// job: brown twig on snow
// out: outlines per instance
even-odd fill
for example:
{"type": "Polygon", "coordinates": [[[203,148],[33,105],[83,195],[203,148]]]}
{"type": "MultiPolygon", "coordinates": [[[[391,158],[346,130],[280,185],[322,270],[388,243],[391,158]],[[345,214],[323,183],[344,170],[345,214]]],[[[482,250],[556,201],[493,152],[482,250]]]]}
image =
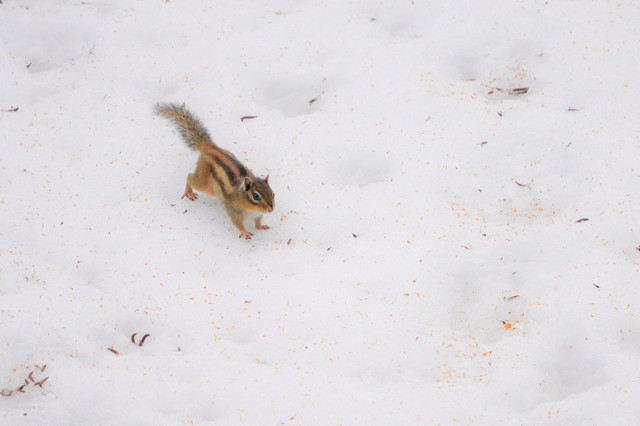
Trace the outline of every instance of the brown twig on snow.
{"type": "Polygon", "coordinates": [[[107,350],[108,350],[115,354],[115,355],[119,355],[119,352],[116,350],[112,348],[107,348],[107,350]]]}
{"type": "Polygon", "coordinates": [[[49,379],[48,375],[47,377],[40,381],[36,383],[33,384],[39,386],[42,388],[42,384],[48,380],[49,379]]]}
{"type": "Polygon", "coordinates": [[[131,336],[131,342],[135,344],[136,344],[135,339],[134,339],[137,334],[138,333],[133,333],[131,336]]]}
{"type": "Polygon", "coordinates": [[[582,218],[578,220],[574,223],[579,223],[587,221],[589,221],[589,219],[587,218],[582,218]]]}
{"type": "Polygon", "coordinates": [[[250,119],[254,119],[258,117],[256,116],[244,116],[240,118],[242,123],[244,120],[250,119]]]}
{"type": "Polygon", "coordinates": [[[150,337],[150,333],[149,335],[148,333],[144,335],[140,341],[138,345],[139,346],[141,347],[148,336],[149,337],[150,337]]]}
{"type": "Polygon", "coordinates": [[[516,88],[509,91],[509,94],[512,95],[520,95],[528,93],[529,88],[527,87],[523,87],[521,88],[516,88]]]}
{"type": "MultiPolygon", "coordinates": [[[[30,384],[30,380],[34,385],[40,386],[42,389],[42,385],[47,381],[49,377],[47,377],[41,380],[36,382],[33,375],[37,370],[32,370],[24,380],[24,384],[12,390],[4,388],[0,391],[0,395],[7,397],[12,395],[15,392],[26,393],[25,388],[30,384]]],[[[41,367],[35,364],[35,366],[41,373],[46,368],[46,364],[41,367]]]]}
{"type": "Polygon", "coordinates": [[[324,91],[317,96],[310,100],[308,101],[310,107],[313,103],[314,103],[318,101],[321,95],[322,96],[324,93],[324,91]]]}

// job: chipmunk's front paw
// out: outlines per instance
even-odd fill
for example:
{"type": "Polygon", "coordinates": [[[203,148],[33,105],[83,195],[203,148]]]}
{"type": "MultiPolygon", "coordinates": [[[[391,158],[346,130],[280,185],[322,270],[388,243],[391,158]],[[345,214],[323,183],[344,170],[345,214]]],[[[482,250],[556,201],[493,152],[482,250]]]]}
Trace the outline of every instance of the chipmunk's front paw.
{"type": "Polygon", "coordinates": [[[265,230],[270,229],[270,227],[266,225],[256,225],[256,228],[261,230],[265,230]]]}
{"type": "Polygon", "coordinates": [[[253,235],[253,233],[246,231],[240,233],[239,238],[245,238],[246,240],[250,240],[253,235]]]}

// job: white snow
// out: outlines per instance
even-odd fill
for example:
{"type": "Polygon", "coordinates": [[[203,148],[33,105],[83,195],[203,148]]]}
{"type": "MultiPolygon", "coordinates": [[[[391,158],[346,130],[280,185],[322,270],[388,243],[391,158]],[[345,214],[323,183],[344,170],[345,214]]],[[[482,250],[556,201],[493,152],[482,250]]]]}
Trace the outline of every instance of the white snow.
{"type": "Polygon", "coordinates": [[[640,3],[631,1],[316,1],[4,0],[0,6],[0,361],[0,424],[175,424],[481,424],[640,424],[639,218],[640,150],[640,3]],[[203,194],[195,203],[179,197],[197,158],[167,121],[152,114],[156,102],[183,102],[204,122],[218,144],[234,153],[259,176],[269,173],[277,208],[263,220],[272,229],[256,232],[250,243],[241,239],[217,201],[203,194]]]}

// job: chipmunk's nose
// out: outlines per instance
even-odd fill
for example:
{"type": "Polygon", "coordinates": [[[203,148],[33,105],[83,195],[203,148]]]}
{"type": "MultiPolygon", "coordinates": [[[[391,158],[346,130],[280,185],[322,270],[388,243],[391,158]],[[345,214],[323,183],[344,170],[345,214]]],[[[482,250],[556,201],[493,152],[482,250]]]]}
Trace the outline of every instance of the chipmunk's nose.
{"type": "Polygon", "coordinates": [[[270,206],[267,210],[267,212],[272,212],[273,210],[272,206],[271,208],[270,206]]]}

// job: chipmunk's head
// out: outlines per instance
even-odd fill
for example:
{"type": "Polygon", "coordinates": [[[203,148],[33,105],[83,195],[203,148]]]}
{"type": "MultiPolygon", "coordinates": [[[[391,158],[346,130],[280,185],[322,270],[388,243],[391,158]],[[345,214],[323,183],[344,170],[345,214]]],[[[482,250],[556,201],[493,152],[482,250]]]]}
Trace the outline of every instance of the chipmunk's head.
{"type": "Polygon", "coordinates": [[[272,212],[274,208],[274,194],[268,183],[269,176],[267,175],[265,179],[245,177],[242,183],[242,189],[248,200],[247,204],[250,209],[268,212],[272,212]]]}

